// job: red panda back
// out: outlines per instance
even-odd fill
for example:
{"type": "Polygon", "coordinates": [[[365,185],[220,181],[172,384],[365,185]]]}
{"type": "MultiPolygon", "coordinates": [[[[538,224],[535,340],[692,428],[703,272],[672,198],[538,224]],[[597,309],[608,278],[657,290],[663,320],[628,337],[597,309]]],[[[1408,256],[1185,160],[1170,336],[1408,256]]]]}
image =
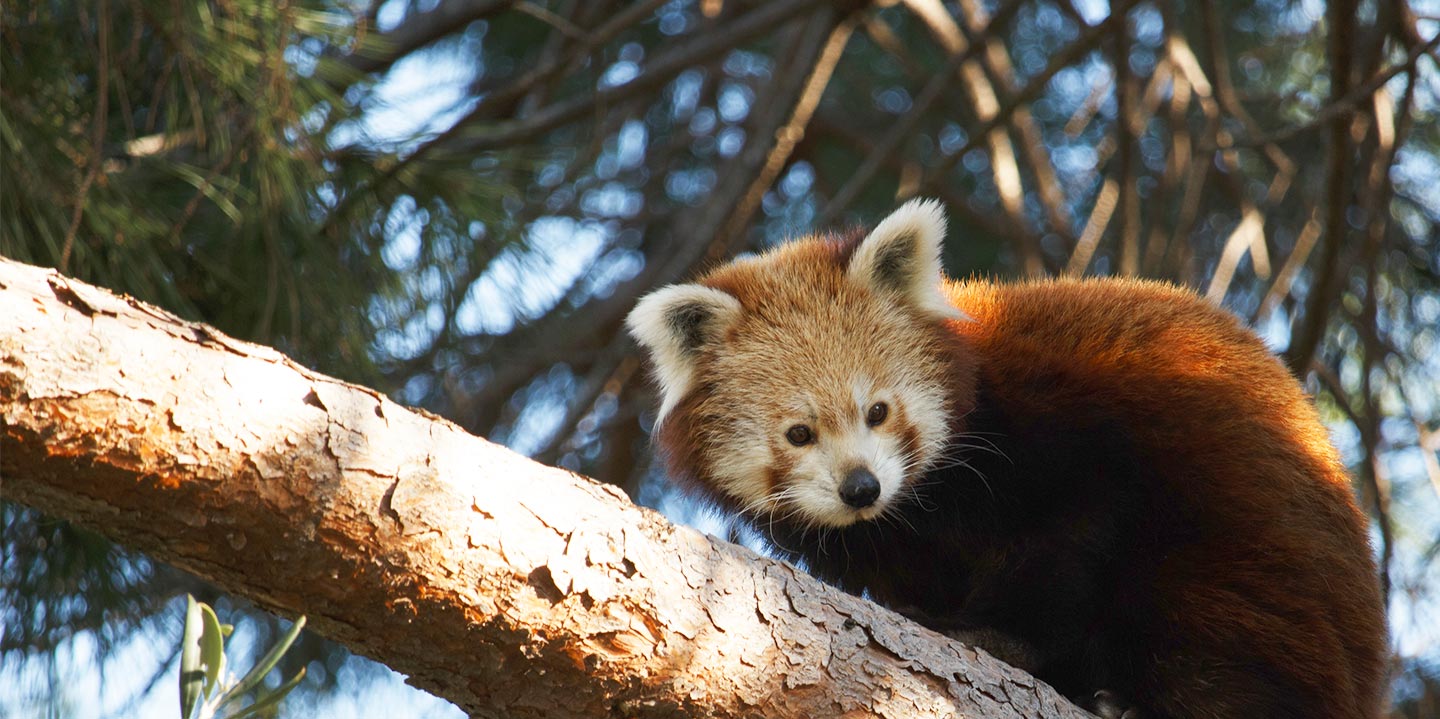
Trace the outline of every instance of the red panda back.
{"type": "MultiPolygon", "coordinates": [[[[1143,603],[1164,608],[1148,631],[1175,636],[1180,649],[1195,652],[1195,636],[1219,645],[1229,642],[1253,644],[1269,670],[1287,672],[1289,682],[1321,697],[1328,717],[1375,717],[1382,702],[1387,631],[1364,515],[1356,507],[1348,478],[1313,406],[1283,365],[1235,317],[1187,291],[1152,282],[1117,280],[1063,280],[1023,284],[955,283],[946,287],[952,301],[978,321],[960,327],[975,351],[981,380],[1011,415],[1056,415],[1081,428],[1093,417],[1114,431],[1127,431],[1147,478],[1160,484],[1153,493],[1191,523],[1195,542],[1177,548],[1150,572],[1132,579],[1151,594],[1143,603]]],[[[1160,692],[1177,715],[1187,706],[1210,704],[1213,716],[1224,716],[1201,672],[1192,673],[1160,692]]],[[[1166,683],[1169,672],[1159,672],[1156,681],[1166,683]]]]}

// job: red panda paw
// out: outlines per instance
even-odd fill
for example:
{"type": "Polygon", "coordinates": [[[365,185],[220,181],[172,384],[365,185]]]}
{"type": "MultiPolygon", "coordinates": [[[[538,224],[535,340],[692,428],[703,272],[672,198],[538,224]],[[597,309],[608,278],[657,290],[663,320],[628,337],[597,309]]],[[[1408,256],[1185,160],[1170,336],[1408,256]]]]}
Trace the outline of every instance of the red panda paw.
{"type": "Polygon", "coordinates": [[[992,656],[1012,666],[1032,674],[1039,670],[1042,662],[1038,651],[1030,644],[1007,633],[991,628],[976,628],[964,622],[957,616],[939,616],[931,614],[915,605],[891,607],[896,612],[911,620],[961,643],[984,650],[992,656]]]}
{"type": "Polygon", "coordinates": [[[1012,666],[1032,674],[1041,668],[1040,656],[1033,646],[1011,635],[992,629],[958,629],[941,632],[951,638],[973,647],[977,647],[984,650],[992,656],[1012,666]]]}
{"type": "Polygon", "coordinates": [[[1133,706],[1116,692],[1109,690],[1099,690],[1094,693],[1086,708],[1102,719],[1145,719],[1139,710],[1133,706]]]}

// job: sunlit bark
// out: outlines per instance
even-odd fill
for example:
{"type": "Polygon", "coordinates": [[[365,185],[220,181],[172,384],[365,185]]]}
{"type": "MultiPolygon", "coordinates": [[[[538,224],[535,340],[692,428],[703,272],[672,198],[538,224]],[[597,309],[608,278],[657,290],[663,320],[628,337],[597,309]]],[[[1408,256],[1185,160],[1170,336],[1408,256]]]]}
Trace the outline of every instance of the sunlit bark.
{"type": "Polygon", "coordinates": [[[540,465],[377,394],[309,371],[274,350],[238,341],[132,300],[26,265],[0,259],[0,465],[4,496],[85,525],[283,614],[306,614],[315,629],[410,676],[412,682],[479,716],[882,716],[1081,717],[1083,713],[1028,676],[863,601],[820,584],[792,567],[677,526],[629,502],[619,491],[562,470],[540,465]]]}

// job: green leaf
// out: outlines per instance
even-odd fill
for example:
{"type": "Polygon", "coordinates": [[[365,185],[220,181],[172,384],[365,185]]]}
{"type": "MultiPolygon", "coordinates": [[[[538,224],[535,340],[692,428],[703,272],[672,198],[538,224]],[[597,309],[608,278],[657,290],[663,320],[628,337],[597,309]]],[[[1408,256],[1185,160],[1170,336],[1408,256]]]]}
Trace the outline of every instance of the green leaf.
{"type": "Polygon", "coordinates": [[[226,718],[228,719],[240,719],[256,715],[275,706],[299,684],[306,674],[306,669],[302,667],[296,675],[282,685],[258,698],[255,703],[226,718]]]}
{"type": "Polygon", "coordinates": [[[306,618],[302,615],[294,623],[290,629],[250,670],[234,687],[230,689],[221,704],[223,706],[241,698],[251,689],[260,683],[293,643],[306,623],[306,618]]]}
{"type": "Polygon", "coordinates": [[[180,702],[182,719],[188,719],[193,715],[194,707],[202,695],[206,677],[201,668],[202,650],[200,643],[203,630],[203,623],[201,605],[194,600],[193,596],[187,594],[187,608],[180,655],[180,702]]]}
{"type": "Polygon", "coordinates": [[[224,632],[213,609],[202,602],[200,608],[204,626],[200,642],[201,656],[205,674],[204,694],[208,695],[213,692],[221,676],[225,664],[224,649],[224,632]]]}

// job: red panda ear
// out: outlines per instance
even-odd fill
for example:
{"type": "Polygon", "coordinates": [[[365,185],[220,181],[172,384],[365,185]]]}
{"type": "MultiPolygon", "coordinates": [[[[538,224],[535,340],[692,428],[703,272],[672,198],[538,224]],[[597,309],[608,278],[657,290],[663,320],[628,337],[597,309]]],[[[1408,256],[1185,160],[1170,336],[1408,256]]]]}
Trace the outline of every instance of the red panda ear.
{"type": "Polygon", "coordinates": [[[722,291],[697,284],[683,284],[664,287],[642,298],[627,317],[626,324],[631,334],[650,354],[664,395],[657,420],[663,417],[690,389],[699,352],[705,345],[716,342],[740,316],[741,306],[736,298],[722,291]]]}
{"type": "Polygon", "coordinates": [[[941,204],[936,200],[916,199],[903,205],[886,218],[862,240],[850,260],[847,273],[852,279],[879,291],[898,293],[915,309],[927,316],[944,319],[970,319],[966,314],[949,303],[940,289],[941,271],[940,254],[947,223],[941,204]]]}

